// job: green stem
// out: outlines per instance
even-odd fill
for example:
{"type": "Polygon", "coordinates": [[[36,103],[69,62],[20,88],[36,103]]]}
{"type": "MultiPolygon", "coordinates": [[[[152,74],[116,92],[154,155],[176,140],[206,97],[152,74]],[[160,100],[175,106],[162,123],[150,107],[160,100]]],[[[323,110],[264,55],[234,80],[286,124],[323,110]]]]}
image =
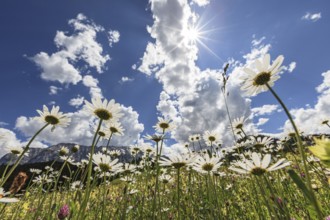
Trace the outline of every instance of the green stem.
{"type": "Polygon", "coordinates": [[[270,86],[269,86],[267,82],[266,85],[267,87],[280,104],[284,110],[290,121],[294,129],[297,141],[298,141],[298,146],[302,160],[305,173],[306,177],[307,185],[310,192],[312,196],[312,201],[311,201],[317,213],[319,219],[323,219],[322,214],[321,208],[318,203],[316,197],[312,188],[311,183],[310,177],[307,166],[307,161],[302,142],[299,132],[295,123],[294,122],[292,117],[289,111],[285,105],[280,98],[270,86]]]}
{"type": "Polygon", "coordinates": [[[96,132],[95,132],[91,148],[90,156],[87,171],[88,169],[86,188],[86,194],[79,212],[78,217],[79,218],[81,214],[84,214],[86,208],[90,195],[91,191],[90,186],[91,182],[92,166],[92,159],[94,154],[95,148],[95,144],[98,133],[101,127],[102,121],[104,120],[100,119],[96,132]]]}
{"type": "Polygon", "coordinates": [[[4,183],[5,183],[16,168],[21,161],[24,156],[24,154],[28,151],[31,144],[36,137],[36,136],[40,134],[42,130],[43,130],[50,124],[48,123],[43,126],[43,127],[38,130],[28,143],[19,157],[15,163],[11,168],[4,178],[3,178],[1,182],[0,187],[2,187],[4,183]]]}
{"type": "Polygon", "coordinates": [[[180,219],[180,168],[178,168],[177,171],[177,212],[178,210],[177,215],[177,219],[180,219]]]}

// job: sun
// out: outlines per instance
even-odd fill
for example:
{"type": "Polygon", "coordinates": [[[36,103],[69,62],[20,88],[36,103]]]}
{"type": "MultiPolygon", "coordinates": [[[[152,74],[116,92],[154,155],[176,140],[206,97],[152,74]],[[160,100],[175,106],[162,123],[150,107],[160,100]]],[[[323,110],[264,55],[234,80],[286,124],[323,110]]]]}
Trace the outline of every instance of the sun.
{"type": "Polygon", "coordinates": [[[188,28],[182,31],[183,37],[190,43],[195,43],[201,39],[202,37],[202,32],[196,27],[195,27],[191,26],[193,27],[188,27],[188,28]]]}
{"type": "Polygon", "coordinates": [[[183,36],[186,41],[188,41],[188,43],[195,43],[201,40],[202,36],[202,31],[197,28],[199,27],[194,26],[190,26],[192,27],[188,27],[188,28],[183,30],[182,33],[183,36]]]}

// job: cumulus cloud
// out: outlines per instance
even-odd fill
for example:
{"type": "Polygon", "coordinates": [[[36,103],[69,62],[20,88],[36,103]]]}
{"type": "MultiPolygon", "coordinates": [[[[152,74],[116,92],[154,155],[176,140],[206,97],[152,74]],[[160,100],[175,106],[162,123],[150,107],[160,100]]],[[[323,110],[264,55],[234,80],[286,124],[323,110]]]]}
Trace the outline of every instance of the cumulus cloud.
{"type": "Polygon", "coordinates": [[[320,19],[321,19],[321,13],[319,12],[320,13],[315,13],[313,14],[309,12],[306,12],[306,14],[300,18],[303,20],[306,20],[315,22],[320,19]]]}
{"type": "MultiPolygon", "coordinates": [[[[90,145],[97,125],[98,120],[83,108],[81,108],[74,112],[67,113],[69,118],[71,118],[71,122],[67,128],[57,127],[52,133],[50,128],[44,130],[36,139],[50,145],[61,143],[75,143],[83,145],[90,145]]],[[[120,121],[125,130],[125,135],[121,137],[114,137],[110,144],[115,145],[126,146],[134,143],[140,138],[141,131],[142,133],[144,129],[144,125],[138,121],[139,114],[130,107],[126,107],[121,105],[122,112],[124,115],[120,121]]],[[[30,137],[44,124],[36,119],[24,116],[17,117],[15,128],[22,133],[25,137],[30,137]]]]}
{"type": "Polygon", "coordinates": [[[108,36],[109,46],[112,47],[114,43],[118,43],[120,39],[120,33],[116,30],[111,30],[108,32],[108,36]]]}
{"type": "Polygon", "coordinates": [[[251,109],[253,117],[256,117],[265,115],[269,115],[273,113],[274,112],[279,109],[279,106],[277,105],[264,105],[260,107],[256,107],[251,109]]]}
{"type": "MultiPolygon", "coordinates": [[[[302,131],[306,134],[321,133],[329,133],[329,127],[321,124],[324,120],[330,120],[329,107],[330,109],[330,69],[322,74],[323,78],[323,82],[318,86],[316,88],[317,92],[319,93],[317,103],[313,106],[308,105],[304,108],[299,108],[290,110],[291,113],[300,131],[302,131]]],[[[289,122],[290,121],[286,121],[284,127],[284,133],[294,130],[289,122]]]]}
{"type": "Polygon", "coordinates": [[[63,84],[65,83],[70,84],[68,83],[77,84],[82,78],[78,70],[70,63],[68,58],[66,57],[65,53],[60,52],[54,53],[50,55],[44,52],[40,52],[31,59],[42,69],[41,78],[47,81],[57,81],[63,84]]]}
{"type": "MultiPolygon", "coordinates": [[[[186,141],[189,135],[196,133],[202,133],[206,130],[211,130],[219,133],[223,138],[225,143],[230,144],[233,139],[231,132],[228,128],[229,123],[224,102],[224,98],[221,92],[222,82],[218,80],[221,76],[222,70],[218,69],[209,69],[201,70],[196,64],[198,57],[198,49],[196,42],[192,42],[184,35],[184,31],[196,23],[198,16],[191,9],[187,1],[151,1],[151,9],[153,14],[154,22],[152,26],[147,28],[154,41],[148,43],[146,50],[137,69],[149,76],[154,76],[163,86],[157,109],[164,117],[171,118],[177,126],[175,130],[171,132],[171,135],[178,143],[186,141]]],[[[242,72],[242,64],[233,60],[232,61],[233,66],[231,70],[232,79],[228,81],[227,90],[229,92],[228,105],[231,115],[234,118],[243,116],[248,117],[251,113],[250,107],[251,101],[249,98],[243,96],[239,88],[240,83],[237,79],[242,72]]],[[[258,58],[269,51],[271,45],[258,43],[249,54],[244,56],[247,63],[252,63],[252,59],[258,58]]],[[[258,130],[250,123],[247,127],[247,131],[252,133],[258,130]]]]}
{"type": "Polygon", "coordinates": [[[47,81],[57,81],[63,84],[76,84],[82,80],[82,76],[79,69],[75,66],[75,63],[82,61],[89,67],[95,68],[98,73],[102,73],[105,67],[105,63],[110,60],[110,56],[103,54],[103,48],[96,40],[97,34],[104,31],[104,28],[96,24],[92,21],[82,14],[78,14],[76,18],[69,20],[68,24],[73,28],[73,33],[70,35],[63,31],[57,31],[54,41],[58,49],[56,53],[48,54],[45,52],[41,52],[30,58],[42,69],[41,78],[47,81]]]}

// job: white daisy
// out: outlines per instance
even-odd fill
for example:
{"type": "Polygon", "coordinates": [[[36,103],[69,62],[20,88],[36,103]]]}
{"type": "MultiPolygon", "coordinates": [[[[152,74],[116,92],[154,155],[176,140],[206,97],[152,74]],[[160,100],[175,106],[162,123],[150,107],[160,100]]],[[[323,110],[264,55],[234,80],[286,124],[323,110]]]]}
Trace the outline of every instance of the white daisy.
{"type": "Polygon", "coordinates": [[[13,203],[18,202],[20,201],[16,198],[10,198],[4,197],[9,194],[7,191],[6,193],[2,187],[0,189],[0,203],[13,203]]]}
{"type": "Polygon", "coordinates": [[[122,169],[122,163],[118,163],[118,159],[112,160],[111,161],[111,157],[109,155],[103,154],[100,152],[97,153],[92,156],[93,163],[95,163],[99,168],[102,172],[110,172],[114,173],[122,169]]]}
{"type": "Polygon", "coordinates": [[[44,105],[43,106],[43,111],[37,110],[37,111],[40,116],[34,118],[36,118],[36,119],[49,124],[52,125],[52,130],[56,129],[55,128],[55,126],[59,126],[66,127],[70,123],[71,119],[66,116],[68,115],[61,113],[63,112],[59,112],[59,106],[52,107],[51,111],[49,111],[48,107],[44,105]]]}
{"type": "Polygon", "coordinates": [[[119,150],[111,150],[110,152],[109,150],[109,155],[113,157],[118,157],[123,153],[119,150]]]}
{"type": "Polygon", "coordinates": [[[144,138],[148,140],[151,140],[157,143],[164,139],[165,139],[165,135],[159,134],[156,134],[152,135],[145,135],[144,138]]]}
{"type": "Polygon", "coordinates": [[[201,173],[205,174],[213,172],[217,172],[217,171],[222,164],[222,162],[220,162],[221,158],[219,157],[210,157],[207,153],[204,157],[200,156],[197,157],[195,161],[192,165],[192,168],[198,172],[201,173]]]}
{"type": "Polygon", "coordinates": [[[63,145],[59,151],[59,155],[62,156],[64,156],[68,154],[69,153],[69,149],[66,147],[64,146],[63,145]]]}
{"type": "Polygon", "coordinates": [[[267,85],[268,86],[272,87],[273,86],[275,81],[281,77],[277,74],[281,71],[281,65],[284,59],[283,55],[278,56],[274,62],[270,66],[270,56],[271,55],[267,54],[262,58],[261,62],[260,60],[255,60],[254,64],[255,68],[255,70],[253,70],[249,68],[244,68],[244,72],[248,75],[243,77],[242,78],[243,81],[241,89],[246,91],[246,94],[252,96],[256,95],[261,92],[267,91],[268,89],[267,85]]]}
{"type": "Polygon", "coordinates": [[[285,167],[290,165],[290,162],[288,161],[284,158],[280,159],[275,163],[273,165],[269,166],[271,162],[271,156],[270,154],[266,154],[262,159],[260,155],[254,152],[250,155],[252,160],[247,159],[243,159],[243,161],[236,162],[233,167],[229,167],[229,169],[242,174],[246,174],[261,175],[267,172],[274,171],[285,167]]]}
{"type": "Polygon", "coordinates": [[[7,149],[8,152],[14,155],[21,155],[24,150],[24,148],[20,146],[8,146],[7,149]]]}
{"type": "Polygon", "coordinates": [[[163,175],[159,176],[159,180],[163,183],[165,184],[171,182],[173,179],[171,175],[167,174],[161,174],[163,175]]]}
{"type": "Polygon", "coordinates": [[[216,132],[212,131],[205,131],[203,137],[203,138],[207,145],[211,145],[215,143],[215,142],[219,142],[220,140],[219,136],[216,132]]]}
{"type": "Polygon", "coordinates": [[[76,144],[77,145],[74,145],[71,149],[72,152],[75,153],[78,151],[79,151],[80,147],[80,146],[76,144]]]}
{"type": "Polygon", "coordinates": [[[109,121],[111,122],[105,125],[105,130],[108,137],[110,137],[112,135],[122,136],[123,135],[125,130],[122,126],[121,123],[117,122],[109,121]]]}
{"type": "Polygon", "coordinates": [[[171,120],[160,117],[158,117],[158,121],[156,125],[154,126],[153,126],[156,130],[156,131],[161,133],[167,131],[173,130],[175,127],[174,123],[171,120]]]}
{"type": "MultiPolygon", "coordinates": [[[[237,131],[241,131],[242,127],[243,128],[245,121],[246,123],[247,118],[243,117],[238,117],[240,118],[235,118],[232,122],[233,129],[237,131]]],[[[230,127],[229,127],[230,129],[232,128],[230,127]]]]}
{"type": "Polygon", "coordinates": [[[182,155],[177,153],[173,153],[173,154],[166,155],[166,157],[162,157],[159,162],[160,165],[163,166],[172,166],[177,169],[179,169],[182,167],[190,165],[193,161],[194,162],[195,157],[192,157],[188,155],[182,155]]]}
{"type": "Polygon", "coordinates": [[[99,118],[106,121],[109,120],[117,121],[123,114],[119,112],[121,112],[121,108],[119,104],[115,103],[115,102],[113,99],[108,102],[105,98],[103,101],[103,103],[101,99],[102,98],[96,97],[98,98],[93,98],[91,103],[85,100],[85,105],[87,109],[88,110],[93,114],[99,118]]]}
{"type": "Polygon", "coordinates": [[[43,170],[31,168],[30,171],[32,173],[36,174],[40,174],[42,171],[43,170]]]}
{"type": "Polygon", "coordinates": [[[71,189],[74,190],[78,190],[83,188],[83,183],[80,182],[82,181],[75,181],[71,183],[71,189]]]}

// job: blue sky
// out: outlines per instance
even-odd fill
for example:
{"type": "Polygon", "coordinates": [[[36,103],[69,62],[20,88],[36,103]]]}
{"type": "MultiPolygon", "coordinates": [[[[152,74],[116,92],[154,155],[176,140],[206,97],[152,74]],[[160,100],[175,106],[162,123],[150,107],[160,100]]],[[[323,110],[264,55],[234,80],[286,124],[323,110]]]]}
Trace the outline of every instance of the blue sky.
{"type": "Polygon", "coordinates": [[[284,64],[286,69],[276,83],[274,88],[280,95],[296,117],[297,122],[306,133],[325,132],[325,128],[309,125],[329,116],[326,109],[330,104],[326,101],[329,87],[330,33],[330,3],[326,1],[306,1],[294,0],[290,1],[198,0],[191,1],[181,0],[146,0],[122,1],[118,0],[90,2],[66,1],[6,1],[0,2],[0,64],[1,68],[0,93],[1,106],[0,111],[0,132],[7,135],[0,145],[1,149],[10,144],[23,144],[38,126],[30,117],[36,116],[36,109],[41,109],[43,105],[59,105],[62,111],[72,113],[76,119],[76,124],[55,134],[45,133],[35,145],[40,147],[58,142],[74,141],[82,144],[87,142],[91,132],[81,132],[72,136],[66,134],[77,131],[78,121],[83,118],[88,121],[83,129],[87,129],[95,123],[81,112],[82,105],[69,104],[71,99],[90,100],[92,96],[100,95],[105,98],[112,99],[123,105],[126,119],[123,123],[129,138],[115,140],[114,144],[133,144],[145,134],[154,132],[152,127],[157,121],[157,116],[170,117],[177,125],[177,129],[170,134],[176,143],[184,141],[189,134],[202,133],[206,130],[215,130],[229,144],[228,124],[219,90],[221,86],[216,79],[225,63],[231,61],[230,73],[232,81],[229,86],[230,93],[229,100],[232,117],[250,117],[249,132],[281,133],[279,128],[290,129],[283,112],[269,92],[263,93],[255,97],[247,97],[240,91],[238,79],[243,66],[251,64],[253,60],[270,53],[273,61],[278,55],[283,54],[285,58],[284,64]],[[181,31],[189,25],[201,27],[201,37],[195,42],[186,42],[187,38],[181,31]],[[55,65],[51,60],[52,55],[64,62],[55,65]],[[73,27],[80,24],[85,25],[83,31],[73,27]],[[119,34],[118,40],[110,36],[109,32],[119,34]],[[77,47],[73,39],[77,39],[84,44],[77,47]],[[76,51],[89,48],[84,54],[76,51]],[[56,139],[50,136],[63,135],[56,139]],[[59,67],[64,73],[58,73],[59,67]],[[70,74],[76,77],[74,81],[70,74]]]}

